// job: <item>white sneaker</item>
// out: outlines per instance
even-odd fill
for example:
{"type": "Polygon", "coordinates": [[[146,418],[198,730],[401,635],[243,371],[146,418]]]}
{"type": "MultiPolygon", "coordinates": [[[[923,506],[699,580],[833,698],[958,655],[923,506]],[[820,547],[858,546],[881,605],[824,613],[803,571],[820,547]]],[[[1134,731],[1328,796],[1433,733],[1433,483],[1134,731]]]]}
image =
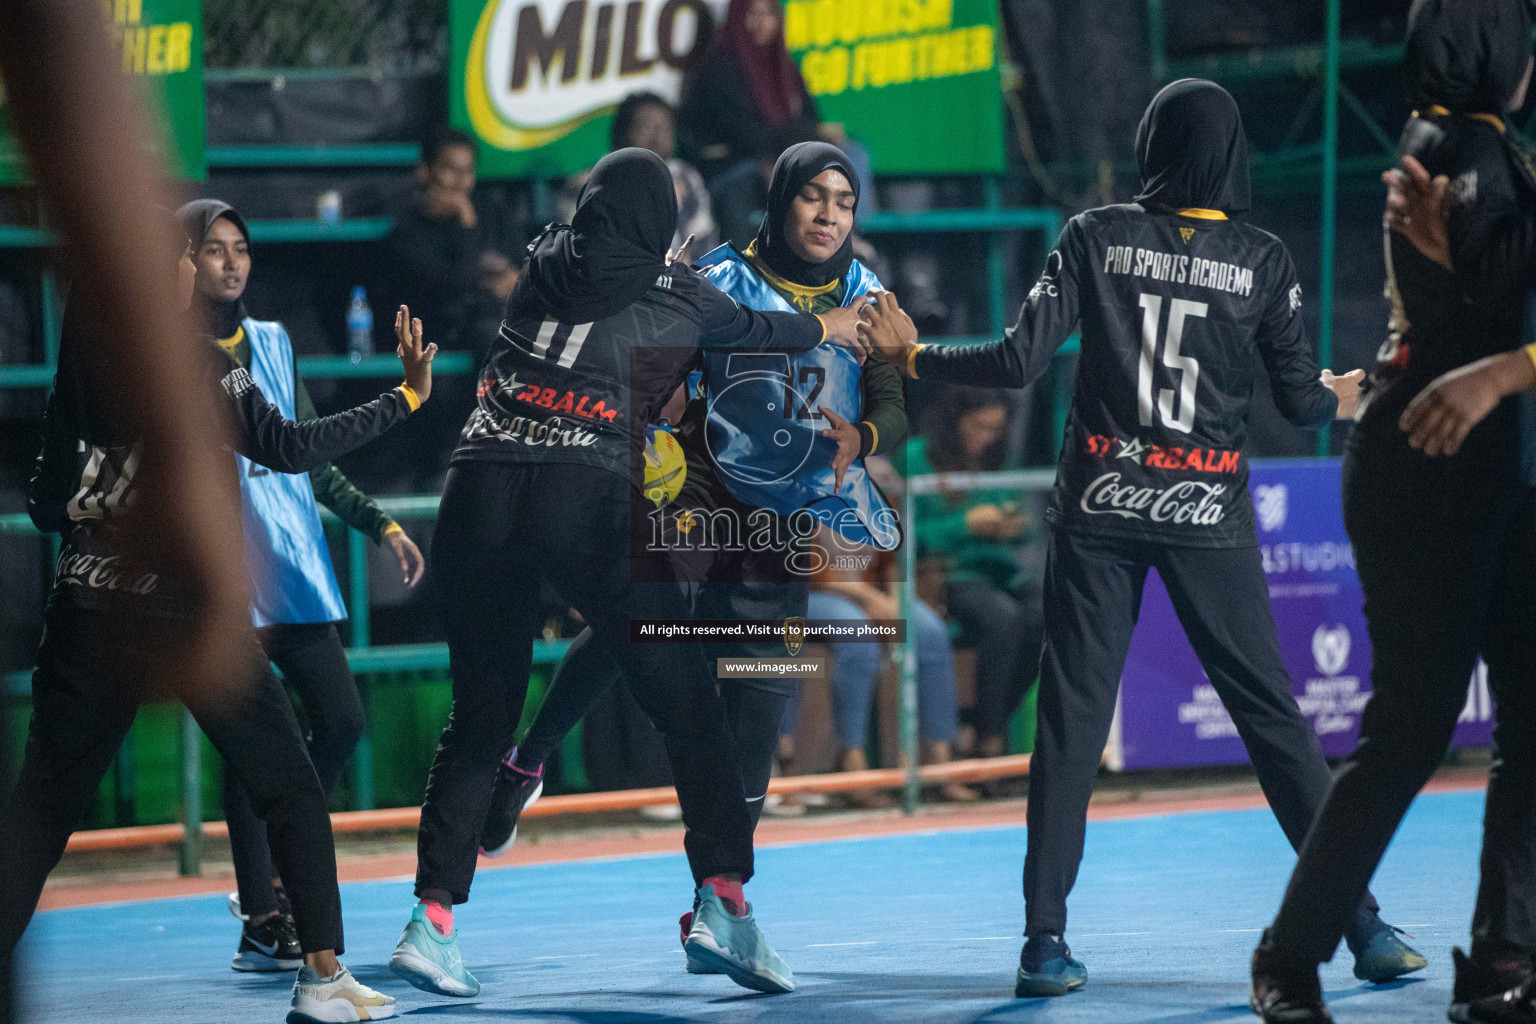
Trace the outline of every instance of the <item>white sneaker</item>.
{"type": "Polygon", "coordinates": [[[376,1020],[392,1017],[397,1013],[394,998],[377,992],[357,981],[344,966],[330,979],[321,979],[312,967],[305,965],[299,969],[286,1024],[348,1024],[352,1022],[376,1020]]]}
{"type": "Polygon", "coordinates": [[[653,822],[673,822],[680,821],[682,817],[682,810],[679,804],[673,803],[667,804],[647,805],[639,808],[639,814],[643,819],[653,822]]]}

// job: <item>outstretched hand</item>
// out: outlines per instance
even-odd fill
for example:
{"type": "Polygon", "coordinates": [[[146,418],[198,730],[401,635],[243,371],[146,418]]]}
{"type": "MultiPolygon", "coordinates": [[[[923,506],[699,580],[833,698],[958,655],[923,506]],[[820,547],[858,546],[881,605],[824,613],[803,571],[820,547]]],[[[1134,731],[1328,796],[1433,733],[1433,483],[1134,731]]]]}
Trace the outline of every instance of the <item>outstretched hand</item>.
{"type": "Polygon", "coordinates": [[[830,464],[835,474],[835,484],[834,493],[839,492],[846,472],[858,456],[862,445],[862,440],[858,428],[841,417],[837,413],[825,406],[818,406],[818,411],[833,425],[821,431],[821,435],[836,440],[838,448],[830,464]]]}
{"type": "Polygon", "coordinates": [[[691,247],[694,241],[694,235],[690,233],[674,251],[668,253],[664,262],[669,266],[675,263],[689,264],[691,260],[691,247]]]}
{"type": "Polygon", "coordinates": [[[858,361],[862,365],[870,353],[869,344],[862,336],[860,315],[871,297],[861,295],[851,303],[819,315],[826,329],[827,341],[850,350],[858,361]]]}
{"type": "Polygon", "coordinates": [[[1362,385],[1366,371],[1358,368],[1343,375],[1334,375],[1331,370],[1325,369],[1321,372],[1320,382],[1335,394],[1338,400],[1337,419],[1353,419],[1358,408],[1362,385]]]}
{"type": "Polygon", "coordinates": [[[430,395],[432,384],[431,363],[438,350],[436,343],[423,345],[423,327],[421,319],[411,319],[408,307],[402,304],[397,311],[394,325],[398,343],[396,352],[404,367],[406,384],[414,391],[421,402],[425,402],[430,395]]]}
{"type": "Polygon", "coordinates": [[[874,294],[872,301],[862,309],[859,333],[876,357],[898,367],[904,374],[908,368],[910,355],[917,345],[918,332],[912,319],[900,306],[893,292],[883,291],[874,294]]]}
{"type": "Polygon", "coordinates": [[[1504,397],[1536,385],[1536,367],[1522,348],[1512,352],[1486,358],[1443,374],[1432,382],[1409,403],[1399,420],[1399,427],[1409,434],[1409,444],[1430,456],[1455,455],[1468,433],[1490,413],[1504,397]]]}
{"type": "Polygon", "coordinates": [[[1389,188],[1384,221],[1388,228],[1405,236],[1421,254],[1449,270],[1453,269],[1448,240],[1447,175],[1431,176],[1421,163],[1412,156],[1404,156],[1399,167],[1384,172],[1382,179],[1389,188]]]}

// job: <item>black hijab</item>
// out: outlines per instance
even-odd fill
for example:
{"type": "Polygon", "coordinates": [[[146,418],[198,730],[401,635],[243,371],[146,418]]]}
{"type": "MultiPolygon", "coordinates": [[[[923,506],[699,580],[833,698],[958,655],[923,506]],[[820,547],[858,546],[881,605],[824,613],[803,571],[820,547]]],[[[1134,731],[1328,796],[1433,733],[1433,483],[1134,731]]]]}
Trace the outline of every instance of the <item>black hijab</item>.
{"type": "Polygon", "coordinates": [[[798,285],[820,288],[847,275],[853,258],[851,230],[836,253],[824,262],[811,264],[795,254],[784,237],[784,227],[792,202],[808,182],[827,169],[836,168],[847,177],[855,193],[855,209],[861,188],[859,179],[849,160],[838,148],[824,142],[804,142],[788,147],[777,159],[768,190],[767,208],[755,240],[754,252],[774,273],[798,285]]]}
{"type": "MultiPolygon", "coordinates": [[[[195,252],[207,237],[214,223],[221,218],[229,220],[241,233],[248,246],[250,242],[249,231],[241,215],[229,204],[217,199],[200,199],[185,204],[176,212],[176,217],[195,252]]],[[[248,314],[241,298],[228,301],[209,299],[198,291],[193,298],[193,311],[216,338],[232,338],[248,314]]]]}
{"type": "Polygon", "coordinates": [[[1235,216],[1248,210],[1251,204],[1248,150],[1240,113],[1234,99],[1220,86],[1207,80],[1183,79],[1165,86],[1151,101],[1138,127],[1135,146],[1143,186],[1136,202],[1173,211],[1188,208],[1213,209],[1235,216]]]}
{"type": "Polygon", "coordinates": [[[640,298],[666,271],[666,253],[677,226],[677,205],[673,180],[665,161],[648,150],[627,147],[608,154],[597,163],[581,191],[571,225],[553,225],[531,244],[526,278],[546,313],[563,323],[587,323],[613,315],[640,298]]]}
{"type": "Polygon", "coordinates": [[[1531,53],[1531,14],[1527,0],[1416,0],[1411,10],[1402,71],[1404,83],[1416,107],[1421,109],[1438,104],[1456,113],[1488,112],[1502,117],[1523,76],[1531,53]]]}

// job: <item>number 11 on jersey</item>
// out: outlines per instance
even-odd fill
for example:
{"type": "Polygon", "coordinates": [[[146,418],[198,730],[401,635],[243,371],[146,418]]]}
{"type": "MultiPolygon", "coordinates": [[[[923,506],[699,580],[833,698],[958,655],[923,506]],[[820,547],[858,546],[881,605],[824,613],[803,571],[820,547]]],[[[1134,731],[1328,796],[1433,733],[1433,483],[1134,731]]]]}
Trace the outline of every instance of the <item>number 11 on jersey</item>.
{"type": "Polygon", "coordinates": [[[1164,296],[1141,293],[1139,301],[1143,314],[1142,341],[1138,375],[1138,405],[1139,421],[1142,426],[1154,425],[1154,409],[1166,427],[1186,433],[1192,430],[1196,413],[1196,389],[1199,373],[1199,362],[1193,357],[1180,354],[1186,317],[1207,317],[1208,303],[1172,298],[1162,360],[1164,366],[1182,373],[1177,395],[1170,389],[1159,389],[1154,403],[1153,374],[1164,296]],[[1178,404],[1177,413],[1174,408],[1175,398],[1178,404]]]}

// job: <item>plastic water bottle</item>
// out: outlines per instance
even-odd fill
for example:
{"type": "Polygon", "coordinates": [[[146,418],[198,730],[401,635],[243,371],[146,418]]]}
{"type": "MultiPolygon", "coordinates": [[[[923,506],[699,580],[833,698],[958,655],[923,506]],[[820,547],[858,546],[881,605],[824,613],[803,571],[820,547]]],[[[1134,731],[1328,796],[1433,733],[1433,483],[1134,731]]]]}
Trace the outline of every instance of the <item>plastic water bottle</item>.
{"type": "Polygon", "coordinates": [[[356,363],[374,354],[373,327],[373,315],[367,300],[365,287],[353,286],[351,293],[351,297],[347,312],[348,350],[350,361],[356,363]]]}

